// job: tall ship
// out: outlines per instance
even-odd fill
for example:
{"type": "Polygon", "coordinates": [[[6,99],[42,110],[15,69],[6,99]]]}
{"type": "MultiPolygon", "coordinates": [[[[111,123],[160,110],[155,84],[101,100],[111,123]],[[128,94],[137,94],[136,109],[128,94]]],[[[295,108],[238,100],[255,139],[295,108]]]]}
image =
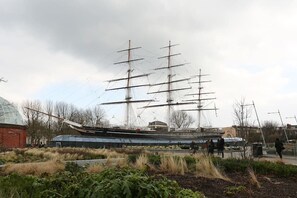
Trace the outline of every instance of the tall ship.
{"type": "Polygon", "coordinates": [[[222,135],[219,130],[205,130],[200,126],[201,112],[207,110],[217,110],[217,108],[204,108],[204,101],[215,99],[216,98],[205,98],[204,95],[214,94],[211,92],[202,92],[203,84],[210,81],[202,80],[203,75],[200,69],[198,74],[193,77],[198,77],[198,82],[190,82],[199,85],[197,89],[192,88],[189,83],[185,83],[189,86],[175,88],[175,84],[188,81],[192,78],[186,78],[176,79],[174,72],[175,68],[186,66],[186,63],[178,64],[173,64],[172,58],[181,54],[179,53],[172,53],[172,48],[176,46],[169,41],[168,45],[161,48],[167,50],[167,55],[158,58],[166,60],[166,66],[155,68],[155,72],[162,70],[166,71],[167,75],[167,80],[153,84],[147,83],[137,84],[133,84],[132,81],[149,76],[151,73],[136,75],[134,72],[133,64],[144,59],[142,58],[133,58],[131,53],[135,50],[140,49],[140,47],[132,47],[130,40],[127,48],[117,52],[127,54],[127,59],[114,64],[125,64],[127,67],[127,76],[107,81],[110,82],[122,82],[123,86],[105,89],[105,91],[112,91],[125,90],[125,96],[123,100],[117,101],[112,101],[101,103],[101,105],[125,105],[125,123],[123,127],[96,127],[86,126],[61,118],[60,119],[82,135],[78,136],[68,135],[61,135],[56,137],[51,141],[55,144],[70,144],[83,144],[87,142],[89,144],[108,146],[139,145],[189,145],[194,142],[200,144],[205,142],[210,139],[216,140],[222,135]],[[132,105],[136,103],[143,104],[143,109],[154,108],[167,108],[167,121],[166,130],[159,131],[151,128],[146,128],[134,127],[131,119],[132,105]],[[197,111],[198,118],[197,119],[198,124],[197,128],[189,129],[174,130],[171,124],[171,116],[175,106],[183,106],[183,111],[197,111]],[[166,94],[166,102],[155,101],[154,99],[134,99],[132,95],[132,90],[147,87],[155,87],[157,86],[165,87],[166,89],[148,92],[148,95],[157,94],[166,94]],[[173,93],[185,90],[191,90],[195,92],[184,96],[190,96],[193,98],[180,101],[174,100],[173,93]]]}

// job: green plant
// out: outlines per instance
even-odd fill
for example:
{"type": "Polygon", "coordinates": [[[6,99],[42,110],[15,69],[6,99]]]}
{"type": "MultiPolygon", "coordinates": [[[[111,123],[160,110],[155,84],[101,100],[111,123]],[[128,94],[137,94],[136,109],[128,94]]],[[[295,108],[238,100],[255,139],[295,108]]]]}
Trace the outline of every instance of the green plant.
{"type": "Polygon", "coordinates": [[[67,171],[73,174],[75,174],[79,173],[83,171],[83,168],[76,163],[72,162],[67,162],[65,166],[65,171],[67,171]]]}
{"type": "Polygon", "coordinates": [[[150,154],[149,156],[148,154],[148,159],[149,163],[153,165],[158,166],[161,164],[161,156],[157,154],[156,155],[152,154],[150,154]]]}
{"type": "Polygon", "coordinates": [[[233,196],[245,190],[246,188],[246,187],[241,185],[239,186],[231,186],[227,187],[225,191],[224,192],[225,195],[229,196],[233,196]]]}
{"type": "Polygon", "coordinates": [[[4,177],[0,177],[0,194],[1,198],[16,197],[66,197],[64,198],[73,197],[121,197],[133,198],[142,197],[192,197],[196,198],[205,197],[201,193],[181,188],[175,181],[169,180],[163,177],[157,179],[147,175],[143,172],[138,170],[128,168],[122,169],[113,168],[105,170],[98,174],[90,174],[81,171],[77,171],[77,166],[70,162],[67,166],[67,170],[51,176],[45,176],[41,178],[34,176],[24,176],[13,174],[4,177]]]}
{"type": "Polygon", "coordinates": [[[83,195],[86,197],[182,197],[183,194],[190,195],[187,197],[199,197],[200,193],[195,193],[191,190],[183,191],[178,185],[175,181],[172,181],[165,178],[156,179],[152,177],[147,176],[144,172],[127,168],[129,169],[108,169],[104,171],[100,174],[92,176],[92,183],[90,183],[90,180],[83,181],[84,185],[88,185],[94,190],[87,192],[83,195]]]}
{"type": "Polygon", "coordinates": [[[293,176],[297,175],[297,166],[280,163],[271,162],[267,161],[256,161],[249,159],[238,159],[232,158],[226,159],[216,158],[212,158],[214,164],[222,169],[226,172],[246,172],[248,168],[249,168],[253,169],[256,173],[265,174],[272,174],[283,177],[292,176],[293,176]]]}
{"type": "Polygon", "coordinates": [[[129,154],[128,157],[128,162],[131,163],[135,163],[136,161],[139,156],[139,154],[129,154]]]}
{"type": "Polygon", "coordinates": [[[205,195],[203,193],[199,192],[193,192],[192,190],[186,189],[182,189],[184,190],[179,191],[177,195],[175,196],[178,198],[186,198],[184,197],[189,198],[205,198],[205,195]]]}
{"type": "Polygon", "coordinates": [[[189,155],[185,155],[187,156],[184,156],[184,159],[189,167],[195,166],[196,162],[196,161],[195,157],[189,155]]]}
{"type": "Polygon", "coordinates": [[[39,179],[33,176],[21,176],[16,174],[12,174],[4,177],[0,177],[0,193],[1,197],[5,198],[6,197],[40,197],[40,192],[47,187],[40,185],[39,184],[39,179]]]}

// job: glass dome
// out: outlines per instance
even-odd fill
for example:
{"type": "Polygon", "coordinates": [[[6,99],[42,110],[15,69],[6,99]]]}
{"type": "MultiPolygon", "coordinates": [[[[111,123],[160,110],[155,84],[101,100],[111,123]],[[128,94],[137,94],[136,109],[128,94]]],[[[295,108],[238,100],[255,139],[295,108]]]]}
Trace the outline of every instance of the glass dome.
{"type": "Polygon", "coordinates": [[[23,119],[22,118],[19,112],[15,106],[11,103],[4,99],[5,98],[0,97],[0,124],[7,124],[20,125],[24,125],[23,119]]]}

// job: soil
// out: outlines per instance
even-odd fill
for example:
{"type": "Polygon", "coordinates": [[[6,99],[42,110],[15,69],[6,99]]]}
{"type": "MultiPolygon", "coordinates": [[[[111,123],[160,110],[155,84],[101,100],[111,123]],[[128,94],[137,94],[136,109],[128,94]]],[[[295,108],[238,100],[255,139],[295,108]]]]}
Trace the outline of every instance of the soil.
{"type": "MultiPolygon", "coordinates": [[[[238,173],[230,173],[226,175],[231,181],[227,181],[220,179],[206,178],[188,174],[184,175],[176,175],[163,173],[161,174],[169,179],[177,181],[180,186],[184,188],[190,189],[194,191],[199,191],[204,193],[207,198],[217,198],[228,197],[245,198],[249,197],[256,198],[297,198],[297,176],[288,178],[273,176],[275,175],[255,175],[259,183],[259,187],[253,182],[248,174],[238,173]],[[233,192],[229,187],[235,187],[233,192]]],[[[158,178],[159,173],[154,173],[158,178]]]]}

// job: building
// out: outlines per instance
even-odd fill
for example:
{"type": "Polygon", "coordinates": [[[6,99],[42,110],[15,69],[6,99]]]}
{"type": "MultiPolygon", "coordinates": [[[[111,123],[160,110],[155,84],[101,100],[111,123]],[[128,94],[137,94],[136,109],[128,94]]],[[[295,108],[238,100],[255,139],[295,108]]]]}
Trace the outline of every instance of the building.
{"type": "Polygon", "coordinates": [[[237,134],[237,132],[235,128],[233,127],[225,127],[221,129],[224,131],[223,132],[223,136],[221,137],[226,138],[231,138],[238,137],[237,134]]]}
{"type": "Polygon", "coordinates": [[[149,122],[148,128],[152,129],[150,130],[163,131],[167,131],[168,129],[168,127],[166,123],[159,121],[152,121],[154,122],[149,122]]]}
{"type": "Polygon", "coordinates": [[[22,118],[19,112],[15,106],[6,100],[1,97],[0,98],[0,147],[5,148],[22,148],[26,146],[26,126],[25,126],[22,118]]]}

